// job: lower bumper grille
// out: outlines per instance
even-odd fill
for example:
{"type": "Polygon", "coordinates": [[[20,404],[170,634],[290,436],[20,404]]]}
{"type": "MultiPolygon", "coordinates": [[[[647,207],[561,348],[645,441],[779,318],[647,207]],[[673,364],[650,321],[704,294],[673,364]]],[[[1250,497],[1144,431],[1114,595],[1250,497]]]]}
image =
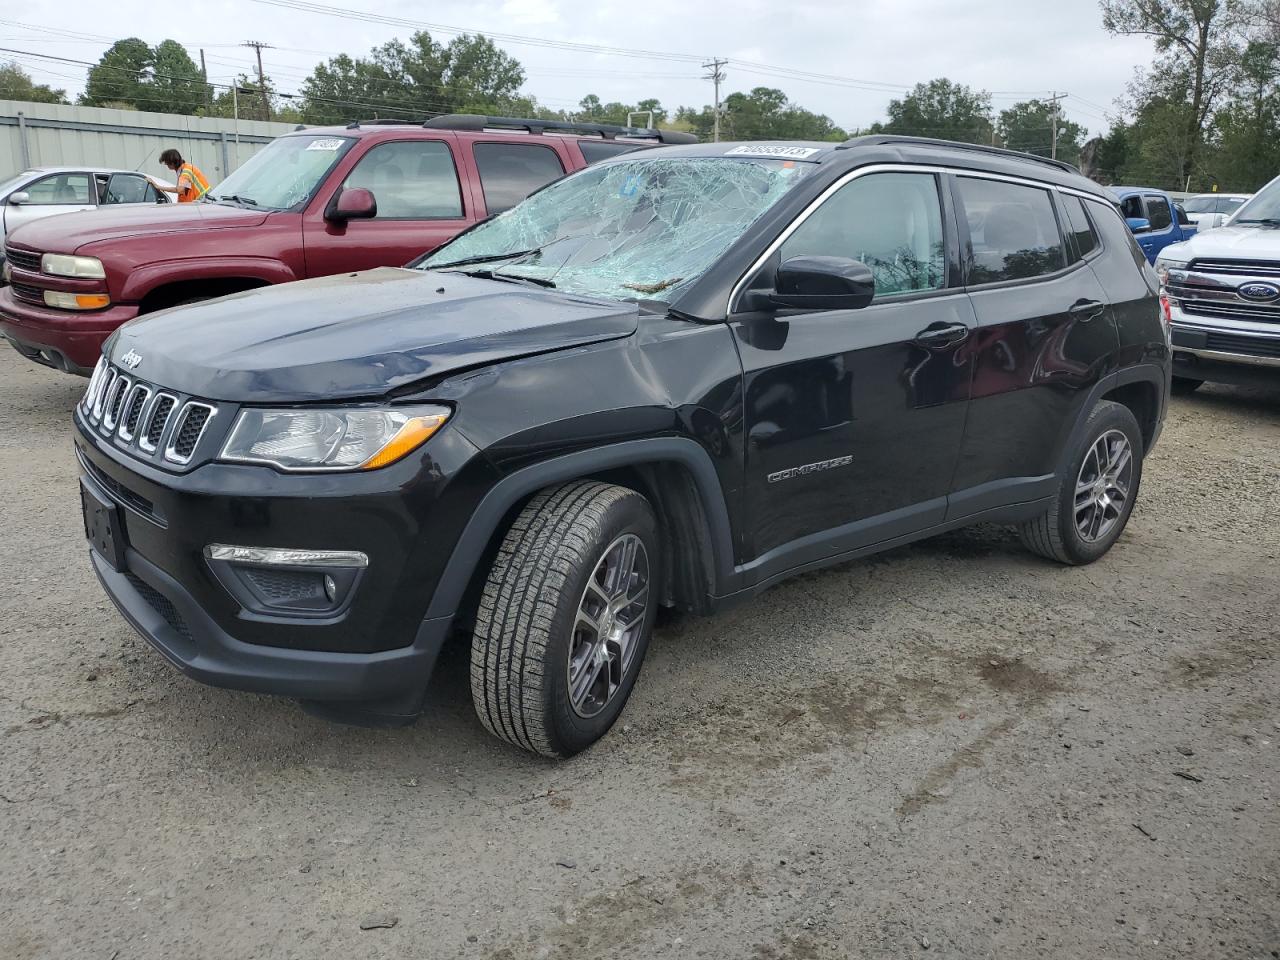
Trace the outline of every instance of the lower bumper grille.
{"type": "Polygon", "coordinates": [[[1273,338],[1240,336],[1218,333],[1208,333],[1206,337],[1206,349],[1223,352],[1271,358],[1280,358],[1280,336],[1273,338]]]}
{"type": "Polygon", "coordinates": [[[20,283],[12,283],[11,287],[15,296],[19,299],[28,302],[44,305],[44,292],[41,288],[31,285],[20,283]]]}
{"type": "Polygon", "coordinates": [[[192,635],[185,621],[172,602],[133,573],[124,574],[129,582],[156,612],[160,614],[172,629],[185,639],[191,641],[192,635]]]}

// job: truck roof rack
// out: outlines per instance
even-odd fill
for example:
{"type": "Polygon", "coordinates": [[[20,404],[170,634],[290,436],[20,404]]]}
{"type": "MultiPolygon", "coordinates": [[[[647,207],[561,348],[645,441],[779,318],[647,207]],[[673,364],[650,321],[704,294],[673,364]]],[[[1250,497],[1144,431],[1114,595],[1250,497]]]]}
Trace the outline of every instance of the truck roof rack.
{"type": "Polygon", "coordinates": [[[851,138],[835,148],[841,150],[861,146],[898,144],[928,146],[937,146],[971,151],[1025,161],[1031,161],[1050,166],[1071,173],[1080,174],[1078,168],[1066,162],[1048,158],[1029,153],[998,147],[939,139],[899,135],[872,134],[851,138]]]}
{"type": "Polygon", "coordinates": [[[527,131],[532,134],[541,134],[548,131],[593,135],[611,140],[619,137],[639,139],[651,139],[668,144],[686,144],[698,142],[696,136],[685,132],[575,121],[558,121],[500,117],[471,114],[450,114],[430,118],[422,124],[425,128],[475,131],[507,128],[527,131]]]}

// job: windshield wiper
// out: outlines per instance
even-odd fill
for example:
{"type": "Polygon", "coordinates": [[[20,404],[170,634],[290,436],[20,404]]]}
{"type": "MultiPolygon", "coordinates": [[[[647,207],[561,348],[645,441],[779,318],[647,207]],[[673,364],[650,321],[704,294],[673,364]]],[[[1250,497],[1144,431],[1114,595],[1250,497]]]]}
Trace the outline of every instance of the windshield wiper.
{"type": "Polygon", "coordinates": [[[1269,226],[1275,226],[1280,227],[1280,217],[1271,217],[1269,218],[1247,218],[1234,221],[1235,224],[1261,224],[1269,226]]]}
{"type": "Polygon", "coordinates": [[[211,197],[215,201],[230,201],[244,205],[254,206],[258,206],[258,202],[254,199],[237,195],[219,195],[211,197]]]}
{"type": "Polygon", "coordinates": [[[525,250],[512,251],[496,254],[487,254],[474,256],[444,263],[430,265],[427,269],[437,270],[469,265],[493,262],[533,255],[541,252],[542,248],[538,247],[525,250]]]}
{"type": "Polygon", "coordinates": [[[538,277],[505,273],[489,269],[469,271],[459,271],[468,276],[510,282],[521,282],[547,288],[555,289],[556,285],[552,280],[538,277]]]}

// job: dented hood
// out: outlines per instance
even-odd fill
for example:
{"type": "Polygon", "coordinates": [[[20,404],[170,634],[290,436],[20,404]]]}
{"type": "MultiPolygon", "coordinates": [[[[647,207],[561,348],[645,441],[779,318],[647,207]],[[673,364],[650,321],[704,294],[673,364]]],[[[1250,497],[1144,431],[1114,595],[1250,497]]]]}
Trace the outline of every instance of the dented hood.
{"type": "Polygon", "coordinates": [[[135,376],[159,385],[206,398],[236,402],[292,403],[376,396],[449,371],[627,336],[636,330],[639,310],[635,304],[559,294],[555,291],[449,273],[383,268],[369,271],[279,285],[143,316],[122,326],[107,349],[114,363],[132,351],[135,376]]]}

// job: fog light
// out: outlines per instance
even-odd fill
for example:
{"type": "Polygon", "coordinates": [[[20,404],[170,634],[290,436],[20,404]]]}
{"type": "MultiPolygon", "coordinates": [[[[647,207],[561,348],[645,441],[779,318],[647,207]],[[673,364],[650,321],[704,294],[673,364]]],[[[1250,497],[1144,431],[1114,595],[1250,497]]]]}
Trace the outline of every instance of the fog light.
{"type": "Polygon", "coordinates": [[[342,613],[349,607],[361,577],[368,564],[368,556],[359,551],[261,547],[210,544],[203,550],[208,563],[218,580],[247,613],[270,617],[305,618],[331,618],[342,613]]]}
{"type": "Polygon", "coordinates": [[[331,603],[335,602],[337,597],[337,585],[332,575],[326,574],[323,579],[325,595],[331,603]]]}
{"type": "Polygon", "coordinates": [[[79,294],[50,290],[44,290],[43,299],[47,306],[59,309],[82,310],[99,309],[110,305],[109,295],[104,294],[79,294]]]}

